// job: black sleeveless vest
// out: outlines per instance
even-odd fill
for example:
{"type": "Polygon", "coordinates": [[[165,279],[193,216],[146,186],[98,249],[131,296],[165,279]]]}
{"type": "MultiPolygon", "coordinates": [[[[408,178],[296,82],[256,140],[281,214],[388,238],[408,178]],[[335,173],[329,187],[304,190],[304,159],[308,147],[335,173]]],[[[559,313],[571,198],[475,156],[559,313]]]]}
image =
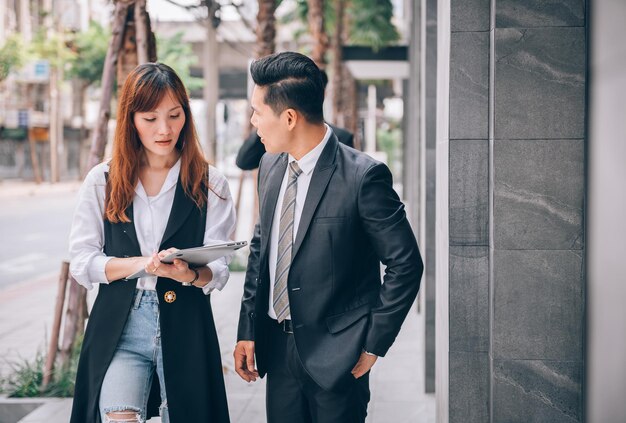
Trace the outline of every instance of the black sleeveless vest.
{"type": "MultiPolygon", "coordinates": [[[[156,286],[159,302],[164,372],[169,414],[171,423],[205,422],[218,423],[228,423],[229,419],[218,340],[213,319],[210,300],[199,288],[182,286],[179,282],[159,277],[156,286]],[[168,304],[164,299],[165,292],[174,291],[176,300],[168,304]]],[[[78,369],[72,413],[71,423],[100,423],[99,406],[100,391],[105,374],[112,359],[132,305],[137,279],[117,281],[101,285],[91,313],[85,334],[78,369]]],[[[176,189],[174,200],[160,249],[197,247],[203,244],[207,209],[200,210],[190,198],[186,196],[179,179],[176,189]]],[[[133,222],[132,203],[126,211],[131,223],[114,223],[104,220],[105,255],[115,257],[129,257],[142,256],[133,222]]],[[[158,415],[160,400],[159,382],[155,371],[148,405],[147,418],[158,415]]]]}

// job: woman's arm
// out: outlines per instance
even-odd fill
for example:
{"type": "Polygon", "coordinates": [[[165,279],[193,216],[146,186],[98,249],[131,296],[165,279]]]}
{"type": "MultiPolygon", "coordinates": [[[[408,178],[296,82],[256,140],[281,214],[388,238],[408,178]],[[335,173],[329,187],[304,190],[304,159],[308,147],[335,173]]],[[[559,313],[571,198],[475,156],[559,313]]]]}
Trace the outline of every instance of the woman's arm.
{"type": "MultiPolygon", "coordinates": [[[[207,218],[203,245],[209,245],[233,240],[236,226],[236,217],[233,201],[227,180],[216,168],[210,166],[209,175],[209,181],[210,185],[215,192],[209,191],[208,195],[207,218]]],[[[210,273],[202,268],[201,278],[203,274],[207,277],[203,290],[205,294],[209,294],[213,289],[221,290],[227,282],[230,275],[228,265],[232,258],[228,256],[219,259],[207,265],[210,273]]]]}
{"type": "MultiPolygon", "coordinates": [[[[230,257],[224,257],[212,262],[207,265],[191,269],[185,261],[176,259],[172,264],[161,263],[161,259],[177,250],[175,247],[154,254],[145,265],[145,270],[151,274],[175,280],[182,283],[193,282],[194,286],[202,288],[205,294],[209,294],[214,289],[222,289],[229,277],[228,263],[231,261],[230,257]],[[195,271],[199,272],[197,279],[195,271]]],[[[236,225],[234,206],[226,178],[219,172],[211,166],[209,183],[213,191],[209,190],[208,197],[206,224],[203,245],[208,245],[225,242],[232,241],[236,225]]]]}
{"type": "Polygon", "coordinates": [[[94,283],[106,283],[123,278],[139,270],[150,258],[143,257],[121,258],[115,258],[106,256],[103,251],[104,243],[104,203],[106,180],[104,174],[108,169],[108,165],[104,163],[93,168],[86,177],[79,192],[69,237],[70,269],[72,276],[82,285],[91,290],[94,283]]]}

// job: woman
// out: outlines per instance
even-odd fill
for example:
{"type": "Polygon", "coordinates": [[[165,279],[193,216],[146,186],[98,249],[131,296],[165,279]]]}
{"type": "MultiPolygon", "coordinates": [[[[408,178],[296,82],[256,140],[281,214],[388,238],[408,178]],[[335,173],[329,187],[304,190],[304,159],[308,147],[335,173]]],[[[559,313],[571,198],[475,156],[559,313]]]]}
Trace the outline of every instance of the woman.
{"type": "Polygon", "coordinates": [[[205,162],[196,134],[186,91],[180,79],[170,67],[157,63],[148,63],[137,67],[127,78],[121,91],[112,157],[109,162],[98,165],[87,175],[80,192],[70,235],[71,273],[78,282],[89,289],[98,282],[99,289],[85,334],[78,370],[71,421],[75,423],[106,422],[142,422],[159,413],[164,423],[229,422],[219,348],[210,303],[210,291],[223,288],[229,276],[226,258],[195,269],[178,259],[171,264],[161,263],[161,259],[175,248],[182,249],[231,240],[235,226],[235,214],[228,185],[223,175],[205,162]],[[124,279],[143,268],[150,275],[136,279],[124,279]]]}

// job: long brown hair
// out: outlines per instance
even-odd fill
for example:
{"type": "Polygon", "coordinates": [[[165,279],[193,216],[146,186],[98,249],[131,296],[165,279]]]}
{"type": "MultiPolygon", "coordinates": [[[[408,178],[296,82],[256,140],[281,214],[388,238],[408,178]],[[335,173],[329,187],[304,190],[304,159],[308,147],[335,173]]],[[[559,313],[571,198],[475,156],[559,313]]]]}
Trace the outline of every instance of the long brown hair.
{"type": "Polygon", "coordinates": [[[138,66],[129,74],[121,90],[117,115],[117,123],[113,143],[113,148],[107,187],[105,218],[113,223],[130,221],[124,210],[132,203],[139,176],[139,168],[143,152],[143,147],[134,124],[134,113],[154,110],[167,93],[182,105],[185,116],[185,122],[175,146],[180,152],[180,180],[186,194],[201,208],[206,204],[208,183],[208,165],[203,155],[191,114],[188,96],[184,85],[173,69],[163,63],[147,63],[138,66]]]}

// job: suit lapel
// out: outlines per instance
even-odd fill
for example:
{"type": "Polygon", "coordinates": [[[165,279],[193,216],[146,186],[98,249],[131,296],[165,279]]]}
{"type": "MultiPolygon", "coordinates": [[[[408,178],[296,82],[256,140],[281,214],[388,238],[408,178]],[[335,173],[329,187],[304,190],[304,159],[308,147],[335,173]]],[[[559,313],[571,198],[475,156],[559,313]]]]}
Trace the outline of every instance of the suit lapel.
{"type": "Polygon", "coordinates": [[[270,237],[270,233],[275,212],[279,193],[288,163],[288,154],[281,154],[269,170],[265,183],[265,195],[261,195],[260,215],[261,231],[265,235],[262,239],[261,251],[268,253],[268,245],[270,237]]]}
{"type": "Polygon", "coordinates": [[[118,224],[122,227],[122,232],[128,237],[138,255],[141,256],[141,249],[138,240],[134,224],[133,207],[133,203],[132,201],[125,211],[126,215],[130,220],[130,222],[121,222],[118,224]]]}
{"type": "Polygon", "coordinates": [[[317,163],[314,169],[299,224],[292,252],[292,261],[297,254],[309,227],[314,214],[332,176],[336,167],[335,161],[338,142],[336,136],[332,134],[317,163]]]}
{"type": "Polygon", "coordinates": [[[185,222],[189,214],[195,205],[192,199],[186,196],[180,180],[180,178],[177,183],[175,194],[171,211],[169,216],[167,225],[161,243],[161,248],[166,247],[168,241],[180,228],[185,222]]]}

